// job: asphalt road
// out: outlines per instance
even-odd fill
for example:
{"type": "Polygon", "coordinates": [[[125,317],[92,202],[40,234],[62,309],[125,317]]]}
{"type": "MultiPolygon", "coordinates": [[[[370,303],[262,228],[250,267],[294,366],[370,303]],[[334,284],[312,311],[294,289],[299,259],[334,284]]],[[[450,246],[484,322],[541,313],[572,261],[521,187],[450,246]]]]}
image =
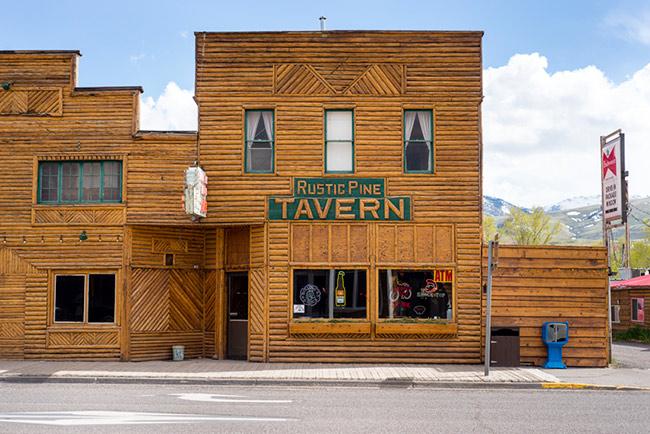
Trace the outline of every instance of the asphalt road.
{"type": "Polygon", "coordinates": [[[613,357],[617,365],[624,368],[629,368],[650,369],[650,345],[624,342],[617,342],[612,344],[612,351],[613,357]]]}
{"type": "Polygon", "coordinates": [[[147,385],[127,384],[118,385],[96,384],[22,384],[0,383],[0,432],[90,432],[94,433],[115,432],[241,432],[321,432],[378,433],[385,432],[414,433],[447,432],[471,433],[510,432],[626,432],[648,432],[647,412],[650,407],[650,392],[543,390],[515,390],[493,389],[480,390],[380,388],[306,388],[147,385]]]}

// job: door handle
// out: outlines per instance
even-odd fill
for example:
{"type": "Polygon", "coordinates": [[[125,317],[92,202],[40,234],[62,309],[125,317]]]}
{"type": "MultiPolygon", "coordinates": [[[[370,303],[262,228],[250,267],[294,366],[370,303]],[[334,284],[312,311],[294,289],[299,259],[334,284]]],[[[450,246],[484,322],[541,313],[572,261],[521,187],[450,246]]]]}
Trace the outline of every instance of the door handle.
{"type": "Polygon", "coordinates": [[[229,315],[231,317],[236,316],[234,317],[238,316],[238,313],[236,312],[230,312],[229,315]]]}

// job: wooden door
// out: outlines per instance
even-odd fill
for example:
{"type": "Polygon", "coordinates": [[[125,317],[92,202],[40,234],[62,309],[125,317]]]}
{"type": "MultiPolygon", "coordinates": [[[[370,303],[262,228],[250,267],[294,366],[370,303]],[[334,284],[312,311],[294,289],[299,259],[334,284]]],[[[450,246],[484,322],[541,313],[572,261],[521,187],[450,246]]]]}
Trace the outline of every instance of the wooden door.
{"type": "Polygon", "coordinates": [[[247,359],[248,338],[248,272],[238,272],[236,273],[228,273],[228,305],[227,346],[227,357],[230,359],[247,359]]]}

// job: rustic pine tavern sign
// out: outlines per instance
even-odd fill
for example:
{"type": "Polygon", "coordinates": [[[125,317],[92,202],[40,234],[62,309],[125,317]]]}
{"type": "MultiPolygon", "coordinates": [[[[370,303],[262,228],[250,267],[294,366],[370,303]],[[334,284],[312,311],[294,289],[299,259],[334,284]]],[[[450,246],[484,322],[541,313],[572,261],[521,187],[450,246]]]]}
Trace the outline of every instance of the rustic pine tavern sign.
{"type": "Polygon", "coordinates": [[[385,179],[376,178],[294,178],[293,189],[294,196],[273,196],[268,198],[268,220],[376,220],[407,221],[411,220],[411,206],[410,197],[385,197],[385,179]]]}

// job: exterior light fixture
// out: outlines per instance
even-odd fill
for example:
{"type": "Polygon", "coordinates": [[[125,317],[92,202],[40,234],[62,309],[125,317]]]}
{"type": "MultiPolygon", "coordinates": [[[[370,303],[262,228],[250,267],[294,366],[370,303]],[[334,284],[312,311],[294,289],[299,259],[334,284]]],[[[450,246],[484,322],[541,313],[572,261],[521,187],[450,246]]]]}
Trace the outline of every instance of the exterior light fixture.
{"type": "Polygon", "coordinates": [[[0,85],[4,91],[8,91],[10,90],[13,83],[11,82],[4,82],[0,85]]]}
{"type": "Polygon", "coordinates": [[[79,240],[82,241],[86,241],[88,238],[88,236],[85,230],[84,230],[80,233],[79,238],[79,240]]]}

